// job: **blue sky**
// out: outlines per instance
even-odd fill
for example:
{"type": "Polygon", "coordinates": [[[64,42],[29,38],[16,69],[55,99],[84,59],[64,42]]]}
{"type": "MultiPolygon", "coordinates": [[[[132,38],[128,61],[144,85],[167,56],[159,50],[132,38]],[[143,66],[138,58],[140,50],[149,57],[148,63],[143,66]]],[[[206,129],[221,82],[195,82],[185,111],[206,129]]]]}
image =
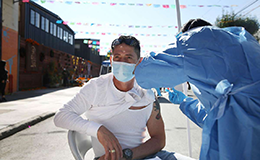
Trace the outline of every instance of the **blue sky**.
{"type": "MultiPolygon", "coordinates": [[[[178,30],[177,25],[176,10],[170,5],[175,5],[175,0],[133,0],[129,1],[123,0],[113,0],[109,1],[101,0],[33,0],[37,3],[49,10],[60,16],[64,21],[68,21],[68,25],[76,32],[78,32],[75,36],[76,39],[81,38],[86,38],[100,39],[100,55],[105,55],[110,48],[110,44],[115,38],[119,37],[119,34],[133,35],[140,40],[142,47],[142,51],[141,55],[144,56],[153,51],[157,52],[165,49],[168,44],[173,41],[178,30]],[[169,8],[163,8],[162,5],[169,5],[169,8]],[[115,3],[116,5],[111,6],[111,3],[115,3]],[[44,3],[40,2],[42,1],[47,1],[44,3]],[[80,4],[74,3],[76,2],[80,2],[80,4]],[[81,25],[77,25],[77,23],[81,23],[81,25]]],[[[222,15],[223,12],[230,11],[238,12],[243,8],[256,0],[244,1],[246,0],[179,0],[180,4],[187,7],[181,10],[181,23],[183,24],[192,18],[202,18],[214,24],[217,17],[222,15]]],[[[255,3],[240,13],[248,16],[255,16],[260,18],[260,2],[255,3]]]]}

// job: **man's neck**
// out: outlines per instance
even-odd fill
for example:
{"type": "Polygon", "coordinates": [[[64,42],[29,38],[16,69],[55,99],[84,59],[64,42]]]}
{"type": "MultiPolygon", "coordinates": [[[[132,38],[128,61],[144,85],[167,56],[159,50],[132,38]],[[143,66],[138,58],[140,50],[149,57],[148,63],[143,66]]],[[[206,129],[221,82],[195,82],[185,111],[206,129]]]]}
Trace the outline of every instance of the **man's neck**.
{"type": "Polygon", "coordinates": [[[130,90],[134,87],[134,78],[127,82],[123,82],[119,81],[114,77],[113,78],[113,82],[116,88],[121,91],[124,92],[126,92],[130,90]]]}

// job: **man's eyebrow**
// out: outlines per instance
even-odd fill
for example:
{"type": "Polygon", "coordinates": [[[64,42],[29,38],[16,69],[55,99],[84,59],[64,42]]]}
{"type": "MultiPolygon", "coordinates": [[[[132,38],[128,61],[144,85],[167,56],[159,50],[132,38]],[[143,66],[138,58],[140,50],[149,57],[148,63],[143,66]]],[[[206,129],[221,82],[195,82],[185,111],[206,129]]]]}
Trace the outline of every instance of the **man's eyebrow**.
{"type": "Polygon", "coordinates": [[[130,56],[133,57],[133,55],[131,54],[126,54],[126,56],[130,56]]]}

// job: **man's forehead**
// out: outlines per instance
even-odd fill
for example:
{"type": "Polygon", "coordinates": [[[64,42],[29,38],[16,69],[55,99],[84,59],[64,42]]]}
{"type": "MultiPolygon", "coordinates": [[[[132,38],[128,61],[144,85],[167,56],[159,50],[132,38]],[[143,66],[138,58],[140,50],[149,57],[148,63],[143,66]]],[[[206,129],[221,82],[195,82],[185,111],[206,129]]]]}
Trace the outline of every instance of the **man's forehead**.
{"type": "Polygon", "coordinates": [[[136,55],[135,50],[134,52],[134,47],[126,45],[120,45],[122,44],[119,45],[114,48],[113,55],[121,54],[130,55],[136,55]]]}

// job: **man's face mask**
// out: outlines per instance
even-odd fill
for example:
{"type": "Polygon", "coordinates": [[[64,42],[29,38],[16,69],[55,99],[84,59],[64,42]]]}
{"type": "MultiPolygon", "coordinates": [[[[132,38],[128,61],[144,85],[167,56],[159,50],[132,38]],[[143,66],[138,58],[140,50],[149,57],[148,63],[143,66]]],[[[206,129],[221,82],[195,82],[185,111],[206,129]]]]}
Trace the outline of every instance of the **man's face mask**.
{"type": "Polygon", "coordinates": [[[116,79],[122,82],[126,82],[131,80],[134,76],[133,72],[135,68],[136,64],[128,63],[124,62],[112,61],[112,72],[116,79]]]}

